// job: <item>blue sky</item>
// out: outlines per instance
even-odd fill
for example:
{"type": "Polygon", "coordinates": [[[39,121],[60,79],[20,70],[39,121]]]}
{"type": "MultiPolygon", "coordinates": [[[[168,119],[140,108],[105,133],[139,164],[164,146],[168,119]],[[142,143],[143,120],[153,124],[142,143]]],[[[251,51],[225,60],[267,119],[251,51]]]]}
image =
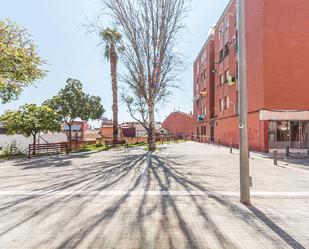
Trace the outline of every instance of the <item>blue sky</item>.
{"type": "MultiPolygon", "coordinates": [[[[77,78],[82,82],[87,93],[101,96],[103,105],[106,110],[105,117],[112,117],[111,105],[112,101],[109,68],[109,63],[101,59],[101,50],[97,47],[98,37],[94,34],[87,34],[83,24],[87,23],[87,18],[94,17],[100,8],[100,0],[29,0],[25,1],[17,0],[7,0],[1,2],[0,18],[9,18],[28,29],[38,47],[39,53],[47,62],[46,68],[49,72],[46,78],[36,83],[34,87],[26,88],[19,100],[0,106],[0,114],[9,109],[14,109],[26,103],[35,103],[40,104],[57,93],[64,85],[67,78],[77,78]]],[[[187,56],[186,69],[181,76],[180,84],[183,90],[176,90],[168,103],[161,107],[156,115],[157,121],[163,121],[167,115],[175,109],[189,113],[192,109],[192,64],[200,49],[206,40],[209,28],[216,22],[229,0],[193,0],[193,9],[189,14],[186,22],[187,31],[179,41],[177,50],[187,56]]],[[[132,119],[124,106],[120,103],[119,117],[120,121],[128,121],[132,119]]]]}

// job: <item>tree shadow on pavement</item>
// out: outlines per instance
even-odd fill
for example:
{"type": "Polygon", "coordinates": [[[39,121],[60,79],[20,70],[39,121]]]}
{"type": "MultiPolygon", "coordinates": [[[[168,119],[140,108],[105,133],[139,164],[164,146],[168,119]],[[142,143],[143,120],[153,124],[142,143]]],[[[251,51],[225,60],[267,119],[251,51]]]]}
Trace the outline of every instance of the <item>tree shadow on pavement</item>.
{"type": "Polygon", "coordinates": [[[284,163],[293,164],[303,166],[303,167],[308,169],[309,171],[309,161],[308,157],[307,159],[296,159],[288,158],[290,159],[280,160],[281,161],[284,163]]]}
{"type": "MultiPolygon", "coordinates": [[[[150,166],[150,170],[162,190],[165,191],[171,189],[171,182],[173,181],[180,187],[181,187],[188,192],[195,190],[210,191],[203,187],[202,187],[191,178],[188,177],[176,169],[177,161],[174,156],[170,159],[164,158],[154,155],[153,159],[155,163],[150,166]]],[[[171,194],[167,196],[162,196],[161,201],[161,210],[163,217],[162,227],[169,236],[170,244],[175,244],[176,242],[173,243],[173,236],[169,233],[170,229],[166,229],[172,224],[169,224],[169,218],[164,216],[166,214],[168,206],[172,207],[178,223],[187,243],[185,248],[200,248],[197,242],[197,235],[193,233],[192,228],[185,220],[181,211],[177,206],[177,202],[171,194]]],[[[198,197],[189,194],[188,195],[191,200],[193,205],[191,208],[196,208],[203,219],[205,226],[217,241],[222,248],[236,248],[233,242],[222,233],[220,228],[198,201],[198,197]]],[[[177,245],[172,248],[177,248],[177,245]]]]}
{"type": "Polygon", "coordinates": [[[20,167],[25,170],[30,169],[42,168],[53,167],[59,167],[70,166],[71,164],[71,160],[74,159],[81,159],[89,157],[91,154],[82,153],[80,154],[62,155],[58,155],[46,156],[28,159],[24,159],[14,160],[13,166],[20,167]]]}
{"type": "Polygon", "coordinates": [[[269,218],[260,210],[254,206],[253,205],[249,205],[247,206],[246,206],[255,216],[257,218],[262,222],[274,232],[283,240],[294,249],[305,249],[305,247],[301,244],[285,231],[281,228],[269,218]]]}
{"type": "MultiPolygon", "coordinates": [[[[31,247],[40,249],[53,240],[53,248],[69,248],[84,247],[86,242],[88,247],[115,247],[128,236],[131,242],[138,235],[137,240],[126,248],[151,248],[162,243],[168,248],[202,248],[206,246],[201,243],[201,239],[207,232],[221,248],[237,248],[238,244],[222,229],[223,225],[218,222],[205,206],[209,199],[215,200],[219,212],[223,212],[246,224],[260,234],[267,240],[276,243],[276,238],[263,228],[262,223],[270,228],[291,246],[298,249],[304,248],[299,243],[257,209],[252,206],[248,207],[249,211],[227,199],[216,196],[200,196],[189,193],[196,190],[206,193],[213,190],[205,185],[193,179],[197,176],[181,170],[182,156],[161,156],[155,153],[150,158],[148,167],[144,168],[147,161],[145,153],[138,154],[120,154],[106,161],[85,162],[82,167],[72,168],[46,179],[41,186],[32,189],[33,194],[24,196],[0,200],[0,225],[6,219],[6,225],[1,226],[0,237],[4,236],[23,224],[31,224],[31,227],[46,225],[45,235],[33,241],[31,247]],[[202,229],[193,228],[197,224],[184,214],[184,206],[181,205],[186,200],[189,209],[197,213],[199,218],[198,222],[202,229]],[[186,192],[185,199],[170,193],[175,190],[186,192]],[[47,221],[51,216],[62,212],[66,213],[60,218],[47,221]],[[183,237],[185,245],[179,245],[175,231],[183,237]],[[120,193],[109,196],[104,196],[104,191],[120,191],[120,193]],[[154,196],[148,193],[157,189],[161,194],[154,196]],[[19,217],[7,222],[8,216],[19,217]],[[137,191],[141,192],[138,196],[133,195],[137,191]],[[98,204],[103,200],[105,205],[98,204]]],[[[47,167],[53,167],[53,162],[49,161],[47,167]]],[[[19,164],[23,167],[29,167],[29,165],[19,164]]]]}
{"type": "MultiPolygon", "coordinates": [[[[19,212],[24,213],[24,206],[28,206],[34,203],[39,203],[28,211],[28,216],[24,215],[19,219],[13,219],[13,222],[9,221],[7,226],[2,228],[0,232],[0,239],[4,235],[23,224],[29,222],[34,222],[38,225],[43,223],[50,215],[61,211],[62,205],[72,203],[74,207],[70,213],[62,219],[63,220],[48,229],[58,235],[61,230],[70,225],[73,220],[77,219],[78,215],[83,212],[85,207],[98,195],[100,191],[127,178],[132,179],[136,178],[135,183],[131,189],[126,189],[127,193],[110,205],[110,207],[102,213],[102,217],[95,217],[91,220],[87,222],[88,226],[80,232],[90,233],[92,227],[99,223],[96,219],[102,219],[113,214],[129,196],[130,191],[133,191],[139,182],[139,178],[137,178],[134,169],[141,167],[141,163],[145,162],[145,154],[140,155],[126,155],[104,163],[98,162],[87,167],[76,169],[68,174],[58,175],[42,187],[37,188],[33,188],[29,194],[11,198],[6,198],[1,200],[0,211],[1,212],[0,219],[4,219],[13,214],[17,218],[19,212]],[[95,194],[89,195],[77,195],[78,191],[83,192],[91,191],[95,194]],[[61,195],[62,191],[68,191],[67,195],[61,195]],[[74,193],[70,194],[71,189],[74,193]]],[[[72,243],[69,239],[65,244],[72,243]]],[[[83,236],[78,237],[83,239],[83,236]]]]}
{"type": "MultiPolygon", "coordinates": [[[[248,212],[239,205],[235,204],[230,200],[216,195],[212,195],[208,197],[217,201],[228,213],[255,230],[256,233],[260,233],[264,239],[269,241],[275,244],[278,240],[266,230],[263,224],[267,225],[271,224],[270,228],[291,246],[294,245],[296,249],[305,248],[269,219],[265,220],[266,216],[262,216],[258,209],[252,207],[248,207],[251,212],[248,212]],[[260,221],[264,222],[262,225],[260,221]]],[[[177,163],[174,162],[181,160],[181,158],[173,156],[169,158],[164,158],[154,155],[153,158],[156,163],[156,167],[151,166],[150,169],[157,180],[162,189],[170,189],[170,181],[174,181],[189,192],[195,189],[204,192],[208,192],[210,189],[205,187],[193,180],[192,176],[188,177],[188,174],[185,175],[176,169],[177,163]],[[160,178],[165,178],[166,186],[160,178]],[[157,175],[158,170],[162,172],[161,176],[157,175]]],[[[203,218],[206,227],[211,228],[210,231],[217,240],[222,248],[237,248],[237,246],[222,230],[222,226],[220,226],[200,203],[201,197],[193,195],[189,195],[194,206],[198,211],[203,218]]],[[[195,248],[193,241],[197,241],[196,240],[184,221],[181,217],[181,212],[178,211],[172,195],[161,199],[162,206],[163,208],[168,205],[173,207],[179,222],[187,239],[187,243],[188,248],[195,248]]]]}

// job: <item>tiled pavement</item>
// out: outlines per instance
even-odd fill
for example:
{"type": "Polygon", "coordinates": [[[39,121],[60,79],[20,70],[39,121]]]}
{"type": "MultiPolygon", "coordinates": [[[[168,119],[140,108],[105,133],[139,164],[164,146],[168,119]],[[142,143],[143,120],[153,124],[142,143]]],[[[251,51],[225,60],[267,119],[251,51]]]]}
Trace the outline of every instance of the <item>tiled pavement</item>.
{"type": "Polygon", "coordinates": [[[148,248],[309,248],[309,172],[305,165],[307,161],[301,161],[303,165],[280,163],[279,167],[273,166],[271,160],[253,153],[250,163],[250,172],[253,178],[252,206],[243,206],[238,202],[239,178],[238,154],[229,154],[229,149],[189,142],[191,143],[164,146],[150,156],[142,149],[135,149],[124,151],[112,151],[68,157],[54,157],[41,159],[0,162],[0,248],[148,248]]]}

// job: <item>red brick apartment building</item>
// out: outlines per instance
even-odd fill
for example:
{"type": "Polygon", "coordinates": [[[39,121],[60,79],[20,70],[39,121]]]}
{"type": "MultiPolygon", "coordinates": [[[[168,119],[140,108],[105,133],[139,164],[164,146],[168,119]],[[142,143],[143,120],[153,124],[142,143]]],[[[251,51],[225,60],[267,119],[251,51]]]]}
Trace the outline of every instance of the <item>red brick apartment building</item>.
{"type": "MultiPolygon", "coordinates": [[[[275,148],[285,148],[288,144],[291,148],[304,149],[309,149],[309,76],[308,72],[309,52],[309,0],[248,0],[245,7],[246,21],[248,97],[249,143],[251,149],[266,152],[275,148]]],[[[195,134],[201,139],[213,140],[216,142],[220,139],[223,144],[233,143],[236,147],[239,143],[239,137],[237,64],[238,60],[237,41],[237,0],[231,0],[218,21],[194,63],[194,104],[195,134]]]]}
{"type": "Polygon", "coordinates": [[[181,134],[188,135],[192,136],[193,126],[193,115],[182,112],[173,112],[166,118],[162,124],[162,128],[166,130],[169,134],[176,134],[180,135],[181,134]]]}

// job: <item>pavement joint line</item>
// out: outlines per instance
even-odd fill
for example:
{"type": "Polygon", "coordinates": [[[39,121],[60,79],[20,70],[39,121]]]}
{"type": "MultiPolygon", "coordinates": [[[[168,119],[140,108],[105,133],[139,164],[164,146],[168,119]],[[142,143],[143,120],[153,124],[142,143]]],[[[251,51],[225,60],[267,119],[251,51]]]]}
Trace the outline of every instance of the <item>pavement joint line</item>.
{"type": "MultiPolygon", "coordinates": [[[[88,196],[92,195],[105,196],[119,196],[123,195],[142,196],[144,195],[149,196],[203,196],[211,198],[214,197],[239,197],[239,192],[221,191],[154,191],[145,191],[141,190],[133,191],[120,190],[102,191],[59,191],[55,192],[37,191],[26,190],[24,191],[1,191],[0,196],[12,196],[21,195],[34,196],[38,195],[39,197],[56,196],[67,196],[71,195],[80,196],[88,196]]],[[[281,198],[285,197],[298,198],[302,198],[309,199],[309,192],[251,192],[251,197],[274,197],[281,198]]]]}

